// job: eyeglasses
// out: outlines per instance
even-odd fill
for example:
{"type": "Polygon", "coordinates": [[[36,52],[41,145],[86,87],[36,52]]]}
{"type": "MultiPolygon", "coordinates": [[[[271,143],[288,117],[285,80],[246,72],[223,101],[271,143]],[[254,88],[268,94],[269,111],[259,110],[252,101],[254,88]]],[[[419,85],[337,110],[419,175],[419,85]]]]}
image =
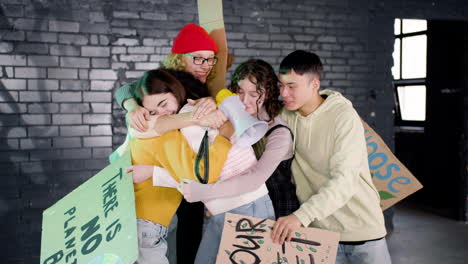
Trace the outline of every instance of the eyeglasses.
{"type": "Polygon", "coordinates": [[[205,62],[206,61],[209,66],[213,66],[217,63],[218,59],[215,55],[215,57],[208,58],[200,57],[196,57],[189,53],[185,53],[183,54],[193,59],[193,63],[196,65],[203,65],[205,62]]]}

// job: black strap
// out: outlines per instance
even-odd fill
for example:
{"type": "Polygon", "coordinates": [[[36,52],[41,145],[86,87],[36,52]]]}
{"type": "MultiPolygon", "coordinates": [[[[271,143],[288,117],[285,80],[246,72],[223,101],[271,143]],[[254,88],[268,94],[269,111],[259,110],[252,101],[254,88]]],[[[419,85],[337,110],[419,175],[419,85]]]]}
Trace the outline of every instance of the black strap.
{"type": "MultiPolygon", "coordinates": [[[[287,126],[280,124],[278,124],[274,126],[267,131],[264,137],[268,137],[273,131],[279,128],[285,128],[289,131],[293,141],[293,145],[294,143],[294,136],[290,128],[287,126]]],[[[291,159],[293,159],[295,156],[295,152],[293,152],[293,155],[291,159]]]]}
{"type": "Polygon", "coordinates": [[[195,162],[194,168],[195,172],[195,175],[199,181],[199,182],[204,184],[208,183],[209,173],[209,150],[208,135],[208,131],[205,131],[205,133],[199,148],[195,162]],[[205,170],[203,179],[200,175],[199,167],[202,158],[204,158],[204,166],[205,170]]]}
{"type": "Polygon", "coordinates": [[[290,128],[284,125],[280,124],[279,124],[277,125],[276,125],[269,129],[266,133],[264,137],[267,137],[275,130],[282,127],[287,128],[290,133],[292,137],[293,141],[294,140],[294,136],[290,128]]]}

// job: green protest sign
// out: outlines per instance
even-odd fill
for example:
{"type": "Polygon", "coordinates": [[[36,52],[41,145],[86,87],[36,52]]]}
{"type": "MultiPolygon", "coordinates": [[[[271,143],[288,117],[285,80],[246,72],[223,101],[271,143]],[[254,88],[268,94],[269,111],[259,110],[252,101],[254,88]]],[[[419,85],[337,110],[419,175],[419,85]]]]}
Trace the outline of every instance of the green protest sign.
{"type": "Polygon", "coordinates": [[[109,264],[125,264],[132,263],[137,259],[138,249],[135,206],[133,185],[131,176],[125,173],[125,169],[131,165],[130,152],[105,168],[49,208],[43,212],[41,251],[41,264],[75,263],[96,264],[102,263],[109,264]]]}

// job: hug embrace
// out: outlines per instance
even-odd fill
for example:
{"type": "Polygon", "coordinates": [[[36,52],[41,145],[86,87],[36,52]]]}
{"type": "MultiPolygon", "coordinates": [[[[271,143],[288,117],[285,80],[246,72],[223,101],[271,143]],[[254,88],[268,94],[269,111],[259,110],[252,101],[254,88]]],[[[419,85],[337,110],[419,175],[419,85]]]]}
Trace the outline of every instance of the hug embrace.
{"type": "Polygon", "coordinates": [[[126,142],[111,156],[113,160],[127,150],[131,152],[133,166],[128,169],[133,175],[138,229],[139,251],[138,263],[215,263],[226,212],[276,220],[271,238],[279,244],[289,239],[298,227],[314,227],[334,231],[342,234],[336,263],[391,263],[385,239],[386,232],[378,193],[372,182],[367,159],[367,152],[362,123],[351,102],[335,91],[319,89],[324,65],[315,53],[298,50],[287,55],[281,62],[278,77],[270,64],[260,59],[253,59],[240,63],[232,74],[229,89],[243,105],[243,110],[252,117],[268,124],[267,133],[253,146],[240,146],[234,133],[235,127],[209,95],[206,83],[217,73],[212,69],[217,62],[217,45],[203,29],[193,23],[183,27],[175,39],[171,54],[167,56],[161,68],[146,72],[139,80],[120,87],[115,94],[117,102],[127,110],[128,133],[126,142]],[[204,151],[206,155],[201,159],[199,153],[204,151]],[[174,239],[177,245],[169,246],[174,239]]]}

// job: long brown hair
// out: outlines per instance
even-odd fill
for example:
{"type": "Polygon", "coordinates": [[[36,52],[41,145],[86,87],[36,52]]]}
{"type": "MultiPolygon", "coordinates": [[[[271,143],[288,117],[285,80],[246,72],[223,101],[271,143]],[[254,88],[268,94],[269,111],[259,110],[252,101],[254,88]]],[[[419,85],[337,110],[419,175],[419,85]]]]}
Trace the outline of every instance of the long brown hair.
{"type": "Polygon", "coordinates": [[[142,78],[138,81],[137,87],[135,93],[135,97],[139,105],[141,105],[145,95],[159,94],[164,93],[172,93],[176,98],[180,108],[186,100],[186,93],[183,85],[171,74],[167,71],[163,69],[158,69],[154,70],[151,70],[145,73],[142,78]]]}
{"type": "Polygon", "coordinates": [[[256,85],[256,90],[259,95],[259,99],[257,101],[257,116],[259,112],[258,103],[262,95],[265,93],[264,106],[267,113],[270,119],[269,122],[278,115],[282,107],[279,97],[280,93],[278,85],[278,79],[271,65],[265,61],[260,59],[251,59],[238,65],[233,74],[229,88],[233,92],[237,92],[239,89],[239,82],[247,77],[252,83],[256,85]]]}

